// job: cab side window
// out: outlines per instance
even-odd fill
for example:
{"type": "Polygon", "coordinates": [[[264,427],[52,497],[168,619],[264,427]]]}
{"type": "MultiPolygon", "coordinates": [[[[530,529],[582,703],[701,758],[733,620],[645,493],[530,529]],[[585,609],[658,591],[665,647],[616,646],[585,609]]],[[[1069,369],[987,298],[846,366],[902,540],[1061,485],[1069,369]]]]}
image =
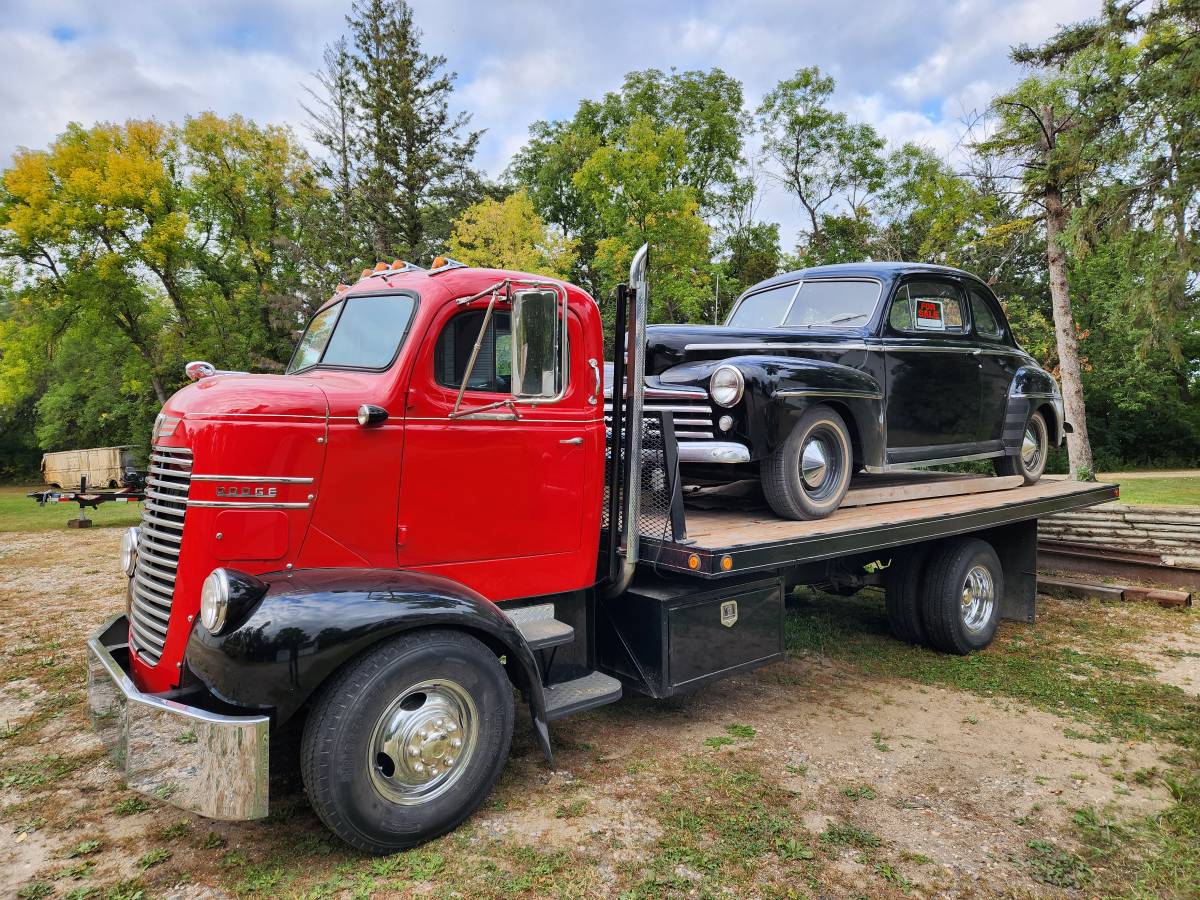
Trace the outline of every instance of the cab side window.
{"type": "Polygon", "coordinates": [[[954,284],[946,281],[907,281],[896,290],[889,313],[889,325],[894,330],[910,334],[945,334],[960,335],[966,333],[967,323],[962,296],[954,284]]]}
{"type": "Polygon", "coordinates": [[[976,288],[970,287],[969,292],[972,317],[974,321],[976,333],[982,338],[994,341],[1003,340],[1006,331],[994,311],[991,300],[976,288]]]}
{"type": "MultiPolygon", "coordinates": [[[[511,319],[507,311],[493,311],[467,386],[468,390],[495,393],[511,393],[512,357],[511,319]]],[[[460,387],[485,316],[485,310],[472,310],[457,314],[447,322],[438,338],[434,356],[435,378],[440,385],[456,390],[460,387]]]]}

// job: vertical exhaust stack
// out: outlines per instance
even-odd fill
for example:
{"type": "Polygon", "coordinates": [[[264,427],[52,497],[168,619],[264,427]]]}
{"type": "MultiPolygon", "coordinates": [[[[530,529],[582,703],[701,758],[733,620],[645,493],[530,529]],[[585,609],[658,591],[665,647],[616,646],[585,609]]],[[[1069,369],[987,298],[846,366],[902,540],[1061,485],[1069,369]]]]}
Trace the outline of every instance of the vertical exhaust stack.
{"type": "MultiPolygon", "coordinates": [[[[633,294],[633,312],[627,330],[627,342],[625,350],[624,394],[626,399],[624,417],[627,435],[621,544],[623,548],[622,558],[604,594],[607,598],[624,593],[633,579],[639,557],[639,528],[641,493],[641,458],[643,427],[644,377],[648,299],[647,267],[649,247],[644,243],[635,254],[630,267],[629,284],[633,294]]],[[[614,398],[620,387],[620,382],[613,382],[614,398]]],[[[619,454],[619,447],[614,444],[612,453],[619,454]]],[[[615,527],[616,522],[610,522],[610,529],[615,527]]],[[[614,415],[614,429],[617,423],[614,415]]]]}

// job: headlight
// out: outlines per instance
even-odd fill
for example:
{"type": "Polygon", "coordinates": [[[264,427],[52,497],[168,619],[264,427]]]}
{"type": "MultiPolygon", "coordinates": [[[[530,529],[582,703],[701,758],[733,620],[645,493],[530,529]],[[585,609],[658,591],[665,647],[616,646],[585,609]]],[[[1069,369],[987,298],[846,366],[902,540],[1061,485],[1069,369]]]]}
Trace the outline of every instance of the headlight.
{"type": "Polygon", "coordinates": [[[128,578],[133,578],[137,557],[138,531],[136,527],[129,527],[123,535],[120,550],[120,560],[122,569],[128,578]]]}
{"type": "Polygon", "coordinates": [[[719,405],[725,407],[733,407],[741,398],[744,391],[744,379],[740,371],[736,367],[728,365],[722,365],[715,370],[710,378],[709,391],[712,400],[719,405]]]}
{"type": "Polygon", "coordinates": [[[230,597],[230,582],[228,572],[222,568],[217,568],[203,582],[201,594],[200,612],[201,622],[208,631],[214,634],[218,633],[225,623],[230,597]]]}

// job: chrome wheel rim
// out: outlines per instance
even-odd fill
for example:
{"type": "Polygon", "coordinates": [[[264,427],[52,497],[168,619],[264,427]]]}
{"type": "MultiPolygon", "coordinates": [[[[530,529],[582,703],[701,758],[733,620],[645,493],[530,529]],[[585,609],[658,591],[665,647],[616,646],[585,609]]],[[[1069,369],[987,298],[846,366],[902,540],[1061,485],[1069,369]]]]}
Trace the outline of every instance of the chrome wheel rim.
{"type": "Polygon", "coordinates": [[[827,477],[829,469],[829,456],[823,440],[818,437],[809,439],[805,444],[801,456],[800,466],[802,479],[806,487],[813,489],[819,489],[827,477]]]}
{"type": "Polygon", "coordinates": [[[995,603],[995,584],[992,574],[985,566],[977,565],[972,568],[965,577],[961,595],[961,613],[964,626],[973,633],[978,633],[984,630],[990,621],[995,603]]]}
{"type": "Polygon", "coordinates": [[[1022,461],[1026,470],[1032,472],[1038,470],[1042,454],[1041,438],[1033,426],[1028,426],[1025,431],[1022,443],[1022,461]]]}
{"type": "Polygon", "coordinates": [[[407,689],[389,704],[377,721],[368,746],[367,763],[374,786],[387,799],[399,804],[412,805],[427,802],[447,791],[461,776],[475,749],[478,730],[478,716],[474,702],[464,687],[449,679],[435,679],[421,682],[407,689]]]}

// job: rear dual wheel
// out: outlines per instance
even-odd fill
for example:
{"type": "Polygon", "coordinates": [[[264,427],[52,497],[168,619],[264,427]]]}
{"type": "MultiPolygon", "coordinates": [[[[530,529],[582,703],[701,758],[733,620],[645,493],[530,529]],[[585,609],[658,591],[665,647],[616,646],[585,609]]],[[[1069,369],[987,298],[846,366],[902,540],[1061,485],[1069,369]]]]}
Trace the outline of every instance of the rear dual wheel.
{"type": "Polygon", "coordinates": [[[930,547],[917,545],[895,556],[887,584],[886,601],[889,624],[895,637],[911,643],[925,644],[939,651],[961,655],[984,649],[994,638],[998,625],[1001,600],[1004,594],[1003,570],[995,550],[986,542],[977,538],[961,538],[930,547]]]}

